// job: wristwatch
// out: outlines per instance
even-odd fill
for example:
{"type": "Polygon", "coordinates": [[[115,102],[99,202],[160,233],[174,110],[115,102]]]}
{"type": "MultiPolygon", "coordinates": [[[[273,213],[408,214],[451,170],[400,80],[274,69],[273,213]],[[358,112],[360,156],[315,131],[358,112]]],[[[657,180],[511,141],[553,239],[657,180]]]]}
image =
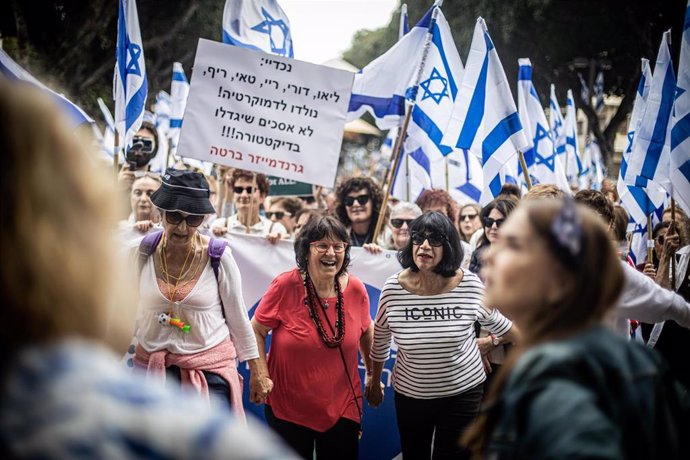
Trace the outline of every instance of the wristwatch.
{"type": "Polygon", "coordinates": [[[500,339],[494,334],[490,334],[491,340],[494,347],[496,347],[500,345],[500,339]]]}

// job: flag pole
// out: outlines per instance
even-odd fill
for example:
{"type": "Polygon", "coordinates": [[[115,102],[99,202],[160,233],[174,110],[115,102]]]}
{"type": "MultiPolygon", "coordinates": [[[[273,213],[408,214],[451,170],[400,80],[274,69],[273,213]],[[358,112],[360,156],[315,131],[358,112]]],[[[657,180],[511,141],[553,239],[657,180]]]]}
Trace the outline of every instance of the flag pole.
{"type": "Polygon", "coordinates": [[[653,263],[653,254],[654,242],[652,234],[652,216],[651,214],[647,216],[647,263],[653,263]]]}
{"type": "Polygon", "coordinates": [[[527,169],[526,161],[525,161],[523,152],[521,150],[517,150],[519,161],[522,168],[525,181],[528,191],[532,188],[532,185],[528,170],[527,169]]]}
{"type": "Polygon", "coordinates": [[[409,159],[409,155],[405,155],[406,178],[406,200],[409,204],[410,200],[410,178],[409,159]]]}
{"type": "Polygon", "coordinates": [[[449,166],[448,155],[444,156],[445,166],[445,189],[447,193],[449,190],[449,166]]]}
{"type": "Polygon", "coordinates": [[[119,133],[116,127],[114,130],[114,140],[113,163],[113,167],[115,178],[117,179],[119,172],[119,133]]]}
{"type": "MultiPolygon", "coordinates": [[[[252,172],[252,192],[248,195],[250,195],[249,211],[245,220],[246,234],[250,234],[251,217],[253,213],[254,204],[253,203],[253,196],[257,186],[257,177],[255,172],[252,172]]],[[[258,203],[257,207],[261,205],[258,203]]],[[[257,208],[257,212],[259,211],[257,208]]],[[[260,221],[260,216],[259,219],[260,221]]]]}
{"type": "Polygon", "coordinates": [[[408,128],[413,108],[416,104],[416,94],[424,69],[432,39],[432,30],[439,14],[439,8],[442,1],[436,0],[435,6],[425,41],[422,55],[416,77],[415,82],[413,86],[414,90],[415,98],[411,100],[406,100],[406,113],[402,128],[398,134],[393,154],[391,167],[387,175],[389,179],[385,185],[385,191],[382,204],[377,219],[375,230],[373,235],[372,242],[376,242],[383,225],[386,213],[388,202],[392,187],[393,177],[400,161],[400,155],[402,148],[403,140],[408,128]]]}
{"type": "MultiPolygon", "coordinates": [[[[671,289],[675,291],[676,287],[676,269],[675,252],[671,258],[671,289]]],[[[672,192],[671,197],[671,227],[675,233],[676,232],[675,211],[675,200],[672,192]]]]}

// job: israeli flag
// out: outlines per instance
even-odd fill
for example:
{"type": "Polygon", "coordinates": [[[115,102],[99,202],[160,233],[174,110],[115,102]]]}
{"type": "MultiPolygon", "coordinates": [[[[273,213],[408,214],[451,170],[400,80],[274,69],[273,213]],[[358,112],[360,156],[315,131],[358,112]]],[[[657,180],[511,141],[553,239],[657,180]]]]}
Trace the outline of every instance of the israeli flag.
{"type": "Polygon", "coordinates": [[[102,151],[111,158],[114,156],[114,136],[115,124],[111,112],[102,99],[99,97],[97,101],[105,122],[105,126],[102,135],[102,151]]]}
{"type": "Polygon", "coordinates": [[[119,145],[129,148],[133,135],[138,131],[143,119],[148,89],[143,44],[140,31],[136,4],[136,0],[119,0],[118,35],[117,39],[114,93],[115,107],[115,125],[121,141],[119,145]]]}
{"type": "Polygon", "coordinates": [[[505,175],[501,173],[501,168],[511,160],[516,160],[518,150],[525,150],[529,145],[524,133],[506,75],[485,23],[481,16],[477,21],[461,87],[458,92],[452,117],[442,141],[442,145],[449,145],[468,150],[480,159],[484,175],[484,186],[480,200],[485,205],[499,194],[505,175]]]}
{"type": "Polygon", "coordinates": [[[181,63],[175,62],[173,65],[173,72],[171,84],[170,128],[168,132],[168,137],[171,142],[171,154],[174,155],[176,154],[183,118],[190,86],[188,82],[183,68],[181,63]]]}
{"type": "Polygon", "coordinates": [[[646,231],[647,218],[657,207],[662,207],[667,193],[656,184],[648,182],[647,187],[638,187],[629,184],[633,179],[626,181],[629,161],[632,154],[636,131],[639,127],[645,109],[651,86],[652,74],[648,60],[643,58],[641,76],[629,122],[627,133],[627,146],[623,153],[617,184],[617,189],[622,205],[628,212],[631,217],[632,225],[628,226],[630,231],[646,231]],[[635,225],[643,227],[634,230],[635,225]]]}
{"type": "Polygon", "coordinates": [[[391,195],[403,201],[415,202],[424,190],[432,189],[431,176],[431,161],[419,144],[412,138],[408,136],[405,141],[403,147],[404,154],[401,158],[397,169],[395,173],[391,191],[391,195]]]}
{"type": "Polygon", "coordinates": [[[408,19],[407,4],[402,4],[401,8],[399,26],[399,33],[398,40],[402,39],[402,37],[408,33],[410,29],[408,19]]]}
{"type": "Polygon", "coordinates": [[[673,186],[673,196],[684,211],[690,215],[690,140],[690,96],[690,1],[686,10],[683,34],[682,36],[677,85],[673,113],[671,121],[670,152],[670,181],[673,186]]]}
{"type": "Polygon", "coordinates": [[[595,108],[596,112],[601,112],[604,107],[604,78],[603,71],[599,71],[597,75],[594,83],[595,103],[595,108]]]}
{"type": "Polygon", "coordinates": [[[426,14],[407,34],[385,53],[370,63],[355,75],[348,111],[347,121],[351,121],[360,117],[365,113],[370,113],[374,118],[376,125],[383,130],[389,129],[400,124],[405,112],[405,97],[414,98],[414,90],[410,89],[415,83],[424,46],[432,21],[433,7],[426,14]]]}
{"type": "Polygon", "coordinates": [[[676,93],[676,82],[668,44],[670,30],[663,34],[656,63],[646,106],[634,139],[633,150],[630,156],[624,182],[648,189],[648,182],[652,181],[671,192],[670,173],[670,149],[667,143],[671,138],[668,134],[672,109],[676,93]]]}
{"type": "Polygon", "coordinates": [[[579,177],[582,172],[582,163],[579,149],[579,145],[577,133],[577,123],[576,108],[572,91],[569,89],[567,93],[567,101],[566,116],[564,124],[565,146],[565,173],[570,183],[577,183],[579,177]]]}
{"type": "Polygon", "coordinates": [[[584,150],[582,156],[582,170],[579,179],[579,189],[586,189],[601,190],[601,186],[605,175],[602,162],[601,151],[597,141],[590,132],[587,138],[584,150]]]}
{"type": "Polygon", "coordinates": [[[555,150],[548,123],[538,95],[532,81],[532,66],[529,58],[518,59],[519,66],[518,77],[518,110],[521,122],[527,138],[528,146],[524,153],[525,158],[530,174],[536,178],[538,183],[551,184],[555,185],[567,193],[570,193],[569,185],[559,158],[555,155],[555,150]]]}
{"type": "Polygon", "coordinates": [[[563,156],[566,150],[565,148],[566,140],[564,125],[564,121],[556,95],[555,84],[550,84],[549,119],[549,125],[554,146],[557,155],[561,160],[564,165],[565,160],[563,156]]]}
{"type": "Polygon", "coordinates": [[[579,74],[579,71],[577,75],[580,82],[581,88],[581,98],[583,102],[587,104],[590,103],[589,89],[588,85],[585,81],[580,72],[579,74]]]}
{"type": "Polygon", "coordinates": [[[0,74],[11,80],[24,81],[32,84],[45,91],[56,104],[59,109],[66,115],[66,119],[73,129],[84,123],[92,124],[95,121],[79,107],[64,96],[48,88],[27,71],[16,63],[5,51],[0,48],[0,74]]]}
{"type": "Polygon", "coordinates": [[[294,53],[289,21],[285,13],[276,0],[226,0],[223,16],[222,39],[223,43],[241,47],[265,52],[285,57],[294,58],[294,53]]]}

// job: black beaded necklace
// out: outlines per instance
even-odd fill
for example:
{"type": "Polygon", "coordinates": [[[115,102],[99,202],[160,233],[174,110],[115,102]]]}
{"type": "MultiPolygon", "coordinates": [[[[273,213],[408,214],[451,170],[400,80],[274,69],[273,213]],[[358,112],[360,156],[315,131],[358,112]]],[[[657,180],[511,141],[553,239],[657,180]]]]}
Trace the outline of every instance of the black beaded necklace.
{"type": "Polygon", "coordinates": [[[337,316],[334,329],[326,315],[326,308],[317,294],[316,289],[309,275],[308,271],[304,271],[304,284],[307,295],[304,302],[309,311],[309,314],[323,342],[328,348],[338,348],[343,341],[345,333],[345,321],[343,305],[343,297],[337,277],[334,282],[334,286],[337,298],[335,308],[337,316]],[[318,314],[316,307],[317,303],[320,308],[331,332],[332,336],[328,335],[325,330],[321,319],[318,314]]]}

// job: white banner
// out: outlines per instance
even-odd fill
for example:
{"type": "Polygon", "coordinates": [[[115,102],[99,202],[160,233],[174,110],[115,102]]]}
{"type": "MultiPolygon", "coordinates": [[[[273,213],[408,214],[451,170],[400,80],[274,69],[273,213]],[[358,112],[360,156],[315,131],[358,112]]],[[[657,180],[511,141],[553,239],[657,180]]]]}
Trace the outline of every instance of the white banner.
{"type": "MultiPolygon", "coordinates": [[[[281,273],[295,268],[296,264],[292,241],[283,240],[272,246],[265,238],[250,235],[229,234],[230,248],[242,275],[242,293],[250,315],[253,316],[256,306],[274,278],[281,273]]],[[[382,378],[386,386],[384,403],[375,410],[364,403],[363,434],[360,444],[359,460],[372,459],[392,459],[400,453],[399,437],[396,424],[393,389],[391,385],[392,371],[397,354],[395,346],[391,352],[391,358],[385,363],[382,378]]],[[[377,310],[380,291],[388,277],[401,270],[394,251],[385,251],[381,254],[373,255],[360,248],[350,248],[351,263],[348,272],[359,278],[365,285],[370,301],[370,313],[373,319],[377,310]]],[[[242,364],[239,370],[245,381],[243,398],[245,410],[263,419],[263,406],[258,407],[249,402],[249,373],[247,364],[242,364]]],[[[364,381],[364,365],[360,362],[360,378],[364,381]]]]}
{"type": "Polygon", "coordinates": [[[334,184],[353,77],[351,72],[304,62],[207,40],[199,39],[189,94],[177,153],[183,156],[319,185],[331,188],[334,184]]]}

